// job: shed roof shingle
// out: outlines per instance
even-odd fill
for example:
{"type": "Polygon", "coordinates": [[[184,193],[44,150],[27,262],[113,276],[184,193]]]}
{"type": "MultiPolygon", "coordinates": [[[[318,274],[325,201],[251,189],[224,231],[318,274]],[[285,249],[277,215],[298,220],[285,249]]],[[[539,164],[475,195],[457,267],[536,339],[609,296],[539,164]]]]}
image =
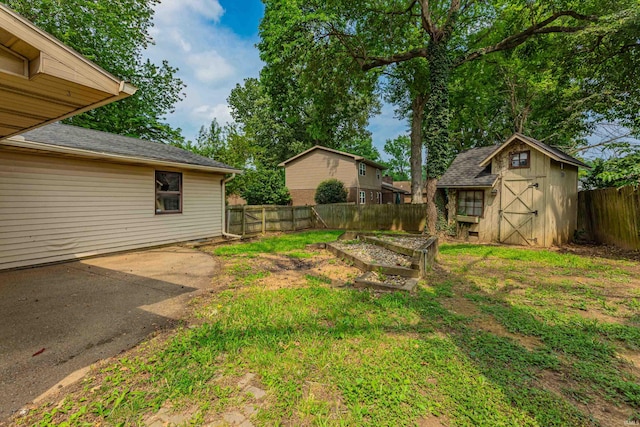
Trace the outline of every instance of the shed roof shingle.
{"type": "Polygon", "coordinates": [[[437,187],[441,188],[468,187],[492,187],[499,175],[492,174],[486,170],[487,168],[480,166],[481,162],[493,153],[499,146],[493,146],[473,148],[460,153],[454,160],[443,176],[438,182],[437,187]]]}
{"type": "Polygon", "coordinates": [[[26,141],[39,143],[48,145],[89,151],[94,153],[115,155],[143,159],[179,163],[187,165],[203,166],[222,169],[226,169],[230,172],[237,172],[237,169],[225,164],[167,144],[138,139],[100,131],[55,123],[22,134],[26,141]]]}

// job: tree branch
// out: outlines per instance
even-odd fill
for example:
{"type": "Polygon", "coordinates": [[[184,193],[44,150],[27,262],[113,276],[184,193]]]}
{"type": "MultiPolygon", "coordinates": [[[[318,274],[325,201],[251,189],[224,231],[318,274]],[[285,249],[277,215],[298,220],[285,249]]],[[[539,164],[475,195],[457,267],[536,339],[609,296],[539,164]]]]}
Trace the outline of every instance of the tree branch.
{"type": "MultiPolygon", "coordinates": [[[[410,12],[412,8],[417,4],[418,0],[411,0],[409,4],[406,8],[400,10],[396,10],[386,11],[378,9],[367,9],[368,11],[387,15],[404,15],[410,12]]],[[[416,15],[412,13],[410,13],[410,16],[419,16],[421,15],[416,15]]]]}
{"type": "Polygon", "coordinates": [[[591,16],[583,15],[573,11],[561,11],[555,13],[548,18],[538,23],[533,25],[521,32],[507,37],[495,45],[469,52],[468,52],[454,62],[454,68],[465,63],[479,58],[490,53],[512,49],[518,46],[534,35],[550,33],[571,32],[575,32],[583,30],[587,26],[550,26],[550,24],[563,17],[568,16],[578,20],[594,22],[598,18],[591,16]]]}
{"type": "Polygon", "coordinates": [[[431,15],[429,0],[420,0],[421,10],[421,20],[423,28],[429,36],[434,37],[436,30],[433,23],[431,15]]]}
{"type": "Polygon", "coordinates": [[[357,56],[355,57],[364,72],[379,67],[396,63],[404,62],[415,58],[427,56],[427,48],[417,48],[408,51],[396,54],[386,57],[371,57],[357,56]]]}

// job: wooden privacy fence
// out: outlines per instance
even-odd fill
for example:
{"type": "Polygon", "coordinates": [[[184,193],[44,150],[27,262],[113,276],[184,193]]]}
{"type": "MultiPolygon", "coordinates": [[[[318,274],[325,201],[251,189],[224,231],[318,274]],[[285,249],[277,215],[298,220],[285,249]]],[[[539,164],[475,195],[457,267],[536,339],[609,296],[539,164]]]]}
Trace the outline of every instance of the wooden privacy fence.
{"type": "Polygon", "coordinates": [[[228,233],[244,236],[258,234],[273,231],[294,231],[313,227],[311,206],[301,206],[297,207],[289,206],[275,206],[271,205],[259,206],[246,206],[227,207],[226,212],[226,227],[228,233]]]}
{"type": "Polygon", "coordinates": [[[640,191],[629,186],[618,189],[614,188],[584,191],[579,192],[578,203],[578,229],[583,230],[596,242],[614,245],[626,249],[640,249],[640,191]]]}
{"type": "Polygon", "coordinates": [[[368,205],[340,204],[317,205],[314,208],[321,220],[319,225],[332,229],[371,230],[398,230],[422,232],[426,222],[426,204],[390,204],[368,205]]]}

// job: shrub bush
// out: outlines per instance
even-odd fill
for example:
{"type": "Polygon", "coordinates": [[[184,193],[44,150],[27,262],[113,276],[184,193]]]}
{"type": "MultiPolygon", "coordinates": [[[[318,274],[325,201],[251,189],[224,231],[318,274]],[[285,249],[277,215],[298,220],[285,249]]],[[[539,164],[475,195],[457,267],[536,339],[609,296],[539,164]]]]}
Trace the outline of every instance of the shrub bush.
{"type": "Polygon", "coordinates": [[[322,182],[317,187],[314,199],[317,204],[342,203],[346,202],[348,193],[342,182],[336,179],[330,179],[322,182]]]}

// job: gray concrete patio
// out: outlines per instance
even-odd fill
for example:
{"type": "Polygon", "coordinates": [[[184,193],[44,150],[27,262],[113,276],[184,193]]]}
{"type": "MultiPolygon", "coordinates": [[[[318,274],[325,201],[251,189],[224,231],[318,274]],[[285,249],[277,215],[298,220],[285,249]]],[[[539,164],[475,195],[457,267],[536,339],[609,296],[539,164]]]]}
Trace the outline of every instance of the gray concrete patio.
{"type": "Polygon", "coordinates": [[[181,247],[169,247],[107,256],[80,261],[21,270],[0,272],[0,425],[14,412],[43,394],[75,372],[77,378],[82,369],[101,359],[112,357],[132,347],[157,329],[174,327],[193,294],[212,287],[212,281],[219,269],[215,260],[207,254],[181,247]]]}

